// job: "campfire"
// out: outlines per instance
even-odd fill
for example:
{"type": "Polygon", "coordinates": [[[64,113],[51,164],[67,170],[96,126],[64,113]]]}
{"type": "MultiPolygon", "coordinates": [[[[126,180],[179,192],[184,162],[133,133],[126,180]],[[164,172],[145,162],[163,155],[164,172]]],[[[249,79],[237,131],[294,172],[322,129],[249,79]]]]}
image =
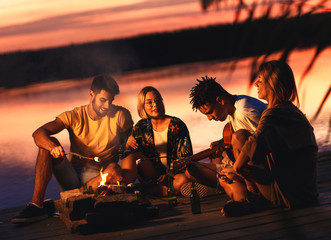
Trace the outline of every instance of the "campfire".
{"type": "Polygon", "coordinates": [[[125,186],[121,185],[119,181],[117,181],[117,184],[107,184],[107,179],[108,173],[103,173],[103,167],[100,171],[101,180],[99,185],[97,189],[95,194],[98,196],[104,196],[113,194],[126,193],[127,191],[127,189],[131,189],[131,185],[125,186]]]}
{"type": "Polygon", "coordinates": [[[112,231],[118,228],[129,227],[133,221],[137,221],[146,220],[157,217],[159,213],[159,209],[151,204],[149,200],[138,192],[133,193],[133,188],[131,185],[125,186],[120,184],[120,182],[109,184],[107,182],[108,173],[103,173],[103,169],[100,170],[101,181],[95,192],[82,193],[81,189],[76,189],[65,191],[60,193],[60,199],[55,201],[55,207],[59,214],[60,218],[65,224],[69,231],[73,233],[88,234],[103,231],[112,231]]]}

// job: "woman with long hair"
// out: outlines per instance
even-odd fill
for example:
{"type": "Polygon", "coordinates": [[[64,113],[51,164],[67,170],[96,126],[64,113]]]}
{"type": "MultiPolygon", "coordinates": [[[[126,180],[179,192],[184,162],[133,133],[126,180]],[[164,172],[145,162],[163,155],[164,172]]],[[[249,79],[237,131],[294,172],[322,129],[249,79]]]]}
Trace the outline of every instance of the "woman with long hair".
{"type": "Polygon", "coordinates": [[[317,190],[316,178],[317,146],[312,127],[306,117],[299,109],[299,101],[293,73],[289,65],[282,61],[272,61],[261,64],[255,85],[258,91],[258,97],[267,101],[268,106],[262,115],[257,128],[253,135],[248,134],[244,131],[238,131],[232,139],[232,144],[239,150],[234,153],[236,160],[232,169],[221,171],[220,183],[232,200],[225,204],[222,210],[223,215],[230,216],[244,215],[261,209],[262,202],[289,208],[301,207],[316,201],[318,195],[317,190]]]}

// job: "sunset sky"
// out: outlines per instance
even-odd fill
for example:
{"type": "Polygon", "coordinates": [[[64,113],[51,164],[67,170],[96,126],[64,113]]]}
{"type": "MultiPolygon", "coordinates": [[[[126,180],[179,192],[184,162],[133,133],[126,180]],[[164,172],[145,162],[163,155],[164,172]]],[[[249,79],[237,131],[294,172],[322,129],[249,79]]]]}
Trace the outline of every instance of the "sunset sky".
{"type": "MultiPolygon", "coordinates": [[[[0,53],[22,50],[44,48],[124,37],[154,32],[169,31],[192,27],[205,26],[210,24],[231,22],[234,18],[233,10],[234,4],[238,1],[226,1],[227,4],[220,5],[218,10],[215,6],[206,13],[201,10],[200,0],[96,0],[92,1],[86,0],[54,0],[50,1],[42,0],[0,0],[0,53]]],[[[246,4],[254,1],[252,0],[245,0],[246,4]]],[[[260,14],[264,11],[260,9],[256,14],[260,14]]],[[[245,18],[245,13],[240,17],[245,18]]],[[[312,0],[310,2],[316,2],[312,0]]]]}
{"type": "Polygon", "coordinates": [[[220,21],[219,11],[213,10],[208,14],[204,14],[201,10],[199,0],[121,0],[117,1],[101,0],[92,1],[84,0],[54,0],[50,1],[40,0],[2,0],[0,3],[0,14],[1,18],[0,27],[0,52],[4,52],[20,50],[41,48],[100,40],[131,36],[144,33],[148,33],[158,31],[173,30],[195,26],[201,26],[220,21]]]}

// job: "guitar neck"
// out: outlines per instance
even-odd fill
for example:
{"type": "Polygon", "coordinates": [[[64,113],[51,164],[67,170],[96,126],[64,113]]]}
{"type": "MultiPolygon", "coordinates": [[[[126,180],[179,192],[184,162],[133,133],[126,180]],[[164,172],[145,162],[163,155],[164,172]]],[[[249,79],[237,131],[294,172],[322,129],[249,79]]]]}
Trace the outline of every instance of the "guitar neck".
{"type": "MultiPolygon", "coordinates": [[[[214,149],[206,149],[193,155],[183,159],[178,159],[173,162],[171,162],[170,166],[170,170],[175,174],[185,169],[190,162],[196,162],[201,160],[207,158],[216,152],[217,147],[212,148],[214,149]]],[[[223,131],[223,141],[222,146],[224,151],[225,150],[230,160],[234,162],[234,159],[231,147],[231,142],[232,128],[230,123],[227,123],[223,131]]]]}
{"type": "Polygon", "coordinates": [[[195,162],[203,159],[208,157],[213,154],[216,150],[217,149],[207,149],[205,150],[204,150],[193,155],[187,158],[187,160],[192,161],[190,162],[195,162]]]}

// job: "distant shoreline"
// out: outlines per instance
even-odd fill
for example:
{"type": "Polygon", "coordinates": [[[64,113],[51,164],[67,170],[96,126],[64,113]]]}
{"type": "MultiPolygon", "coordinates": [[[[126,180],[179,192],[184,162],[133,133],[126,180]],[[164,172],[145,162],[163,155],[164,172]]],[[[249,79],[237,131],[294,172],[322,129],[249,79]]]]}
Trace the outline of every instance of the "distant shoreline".
{"type": "Polygon", "coordinates": [[[142,35],[130,38],[119,39],[82,44],[63,47],[31,51],[22,51],[0,55],[0,73],[1,79],[0,88],[11,88],[28,85],[32,83],[79,78],[86,78],[102,73],[117,73],[187,63],[215,60],[238,59],[255,56],[268,55],[282,50],[286,58],[294,49],[315,48],[320,51],[331,45],[331,12],[312,15],[307,15],[291,18],[267,19],[257,19],[236,24],[216,25],[206,27],[170,32],[142,35]]]}

